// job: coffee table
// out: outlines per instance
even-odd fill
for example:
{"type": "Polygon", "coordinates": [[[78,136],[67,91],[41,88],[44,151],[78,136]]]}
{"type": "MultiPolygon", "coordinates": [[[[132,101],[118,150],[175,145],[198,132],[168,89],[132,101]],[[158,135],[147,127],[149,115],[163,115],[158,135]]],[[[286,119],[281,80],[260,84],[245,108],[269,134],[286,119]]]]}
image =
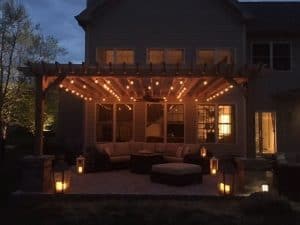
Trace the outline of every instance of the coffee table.
{"type": "Polygon", "coordinates": [[[141,153],[135,153],[131,154],[130,166],[131,172],[141,174],[147,174],[151,172],[152,165],[156,164],[160,164],[164,162],[163,157],[163,155],[158,153],[150,153],[145,152],[141,153]]]}

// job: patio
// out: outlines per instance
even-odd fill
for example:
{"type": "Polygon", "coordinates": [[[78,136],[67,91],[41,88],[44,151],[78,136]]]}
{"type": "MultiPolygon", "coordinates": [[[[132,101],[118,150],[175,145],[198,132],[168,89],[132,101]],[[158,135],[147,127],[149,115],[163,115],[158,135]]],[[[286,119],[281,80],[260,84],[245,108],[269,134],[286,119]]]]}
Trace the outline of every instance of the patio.
{"type": "Polygon", "coordinates": [[[118,170],[106,172],[90,173],[82,175],[78,175],[73,168],[72,173],[71,186],[68,194],[100,194],[142,195],[170,195],[193,196],[218,196],[217,187],[217,180],[215,176],[207,175],[203,175],[203,184],[197,184],[189,185],[182,187],[173,186],[155,183],[151,182],[149,175],[143,175],[132,173],[128,170],[118,170]]]}

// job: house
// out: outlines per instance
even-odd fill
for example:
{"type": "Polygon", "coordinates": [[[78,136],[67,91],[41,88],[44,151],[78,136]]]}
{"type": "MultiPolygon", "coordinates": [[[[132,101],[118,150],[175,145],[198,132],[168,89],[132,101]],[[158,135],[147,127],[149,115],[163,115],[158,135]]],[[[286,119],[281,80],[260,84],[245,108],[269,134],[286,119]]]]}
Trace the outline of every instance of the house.
{"type": "MultiPolygon", "coordinates": [[[[150,1],[130,0],[126,1],[108,0],[88,0],[86,8],[76,18],[85,32],[85,65],[56,65],[56,72],[53,76],[64,74],[60,87],[58,141],[78,152],[89,147],[103,143],[133,142],[195,144],[206,147],[216,155],[233,155],[253,157],[281,152],[295,152],[299,143],[300,123],[299,85],[300,63],[300,3],[274,2],[243,3],[233,0],[154,0],[150,1]]],[[[50,76],[46,66],[43,71],[50,76]]],[[[55,65],[48,65],[49,70],[53,69],[55,65]]],[[[41,66],[35,69],[41,71],[41,66]]]]}

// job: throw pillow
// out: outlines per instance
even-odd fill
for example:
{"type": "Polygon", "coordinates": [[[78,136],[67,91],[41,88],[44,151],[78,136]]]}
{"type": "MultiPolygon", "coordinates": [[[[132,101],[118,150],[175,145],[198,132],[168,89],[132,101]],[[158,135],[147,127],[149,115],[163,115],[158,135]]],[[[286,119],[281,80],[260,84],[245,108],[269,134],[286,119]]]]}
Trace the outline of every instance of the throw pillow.
{"type": "Polygon", "coordinates": [[[104,152],[105,151],[107,155],[111,156],[112,154],[112,153],[111,149],[107,146],[105,146],[104,148],[104,152]]]}
{"type": "Polygon", "coordinates": [[[189,146],[185,146],[182,153],[183,156],[187,156],[186,155],[191,153],[191,148],[189,146]]]}
{"type": "Polygon", "coordinates": [[[180,146],[177,148],[176,155],[177,158],[181,158],[183,156],[182,152],[183,154],[183,148],[184,147],[180,146]]]}

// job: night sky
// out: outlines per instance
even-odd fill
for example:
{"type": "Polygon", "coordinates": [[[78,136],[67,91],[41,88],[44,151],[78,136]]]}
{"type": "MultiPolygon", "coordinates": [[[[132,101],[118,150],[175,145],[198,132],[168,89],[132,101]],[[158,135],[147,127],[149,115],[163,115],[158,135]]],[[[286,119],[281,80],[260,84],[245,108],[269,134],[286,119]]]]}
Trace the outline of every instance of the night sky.
{"type": "Polygon", "coordinates": [[[81,27],[77,23],[74,16],[79,14],[86,6],[86,0],[21,0],[27,9],[30,16],[32,20],[35,24],[40,24],[43,32],[47,35],[52,35],[56,37],[59,41],[61,46],[65,48],[69,54],[59,59],[60,62],[66,62],[71,61],[75,63],[81,63],[84,58],[84,33],[81,27]]]}

